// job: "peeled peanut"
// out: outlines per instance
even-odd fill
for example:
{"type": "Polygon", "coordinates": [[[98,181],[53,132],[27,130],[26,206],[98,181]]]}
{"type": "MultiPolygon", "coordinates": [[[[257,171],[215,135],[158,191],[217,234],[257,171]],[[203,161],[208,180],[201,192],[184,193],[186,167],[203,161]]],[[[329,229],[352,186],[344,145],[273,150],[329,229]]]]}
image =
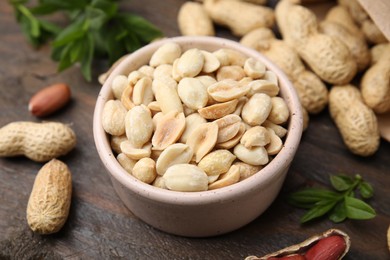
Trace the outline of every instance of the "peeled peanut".
{"type": "Polygon", "coordinates": [[[128,157],[128,156],[123,153],[119,153],[116,158],[121,166],[129,173],[132,174],[132,169],[133,171],[134,166],[137,161],[128,157]]]}
{"type": "Polygon", "coordinates": [[[261,79],[257,80],[255,80],[249,83],[249,90],[247,94],[248,97],[250,97],[257,93],[261,93],[269,95],[271,97],[277,96],[279,92],[279,87],[273,82],[267,80],[261,79]]]}
{"type": "Polygon", "coordinates": [[[224,173],[226,173],[229,169],[233,161],[235,160],[236,156],[231,153],[230,151],[226,150],[216,150],[208,154],[199,161],[198,166],[200,168],[208,175],[218,175],[224,173]]]}
{"type": "Polygon", "coordinates": [[[242,110],[242,117],[245,122],[252,126],[260,125],[266,120],[269,115],[272,108],[272,103],[271,99],[268,95],[261,93],[257,93],[252,96],[244,106],[242,110]]]}
{"type": "Polygon", "coordinates": [[[138,161],[135,164],[132,170],[132,175],[136,178],[145,183],[149,184],[153,182],[157,176],[155,166],[155,161],[150,158],[143,158],[138,161]]]}
{"type": "Polygon", "coordinates": [[[238,81],[245,77],[246,75],[242,67],[237,65],[231,65],[229,66],[224,66],[220,67],[216,73],[216,77],[218,81],[224,80],[225,79],[229,79],[233,80],[238,81]]]}
{"type": "Polygon", "coordinates": [[[289,110],[287,105],[283,98],[279,97],[272,97],[271,100],[272,106],[271,110],[267,119],[272,122],[279,125],[279,124],[283,124],[288,121],[289,115],[289,110]]]}
{"type": "Polygon", "coordinates": [[[160,79],[154,79],[153,81],[153,85],[155,85],[155,96],[156,100],[159,104],[162,111],[165,114],[171,111],[183,112],[183,108],[180,97],[179,96],[177,92],[176,86],[170,85],[167,81],[163,81],[162,78],[158,78],[160,79]]]}
{"type": "Polygon", "coordinates": [[[237,166],[239,167],[240,177],[240,181],[241,181],[248,178],[258,172],[262,169],[262,166],[256,166],[252,165],[242,162],[239,161],[232,164],[235,166],[237,166]]]}
{"type": "Polygon", "coordinates": [[[150,110],[144,105],[139,105],[141,106],[136,106],[127,112],[125,119],[126,135],[130,142],[135,148],[139,148],[149,141],[153,133],[153,123],[150,110]]]}
{"type": "Polygon", "coordinates": [[[153,101],[151,102],[147,105],[148,109],[152,112],[153,116],[160,112],[161,112],[161,108],[158,102],[157,101],[153,101]]]}
{"type": "Polygon", "coordinates": [[[163,117],[165,115],[161,112],[159,112],[155,114],[152,119],[153,123],[153,131],[155,132],[156,129],[158,124],[163,117]]]}
{"type": "Polygon", "coordinates": [[[253,147],[249,149],[244,146],[245,145],[239,144],[237,145],[236,145],[234,149],[234,153],[237,157],[237,158],[246,163],[257,166],[258,165],[263,165],[267,164],[269,160],[267,152],[265,148],[261,146],[253,147]]]}
{"type": "Polygon", "coordinates": [[[177,58],[173,63],[172,67],[172,71],[171,75],[173,79],[177,82],[178,82],[184,77],[180,71],[178,70],[179,58],[177,58]]]}
{"type": "Polygon", "coordinates": [[[238,99],[234,99],[226,102],[221,103],[217,103],[213,105],[207,106],[198,110],[199,114],[206,119],[217,119],[232,113],[234,112],[238,103],[238,99]]]}
{"type": "Polygon", "coordinates": [[[185,129],[183,133],[180,138],[180,142],[185,143],[186,143],[187,140],[189,135],[191,134],[193,130],[197,128],[197,126],[203,123],[205,123],[208,121],[202,117],[199,113],[194,113],[189,115],[185,118],[185,129]]]}
{"type": "Polygon", "coordinates": [[[214,121],[218,124],[218,134],[217,143],[222,143],[227,141],[233,138],[238,133],[241,123],[241,119],[238,115],[232,114],[230,114],[214,121]]]}
{"type": "Polygon", "coordinates": [[[175,60],[180,57],[182,53],[180,45],[176,43],[172,42],[168,42],[163,45],[156,50],[153,54],[151,58],[149,63],[151,67],[156,67],[162,64],[173,64],[174,60],[175,60]]]}
{"type": "Polygon", "coordinates": [[[172,67],[174,67],[170,64],[162,64],[158,66],[154,69],[153,78],[153,79],[157,79],[162,77],[166,77],[168,75],[172,75],[172,67]]]}
{"type": "Polygon", "coordinates": [[[102,125],[105,131],[110,134],[114,136],[119,136],[124,134],[125,132],[125,120],[127,112],[126,108],[125,108],[119,100],[110,100],[105,103],[105,104],[103,108],[102,117],[102,125]]]}
{"type": "Polygon", "coordinates": [[[139,71],[131,71],[133,72],[129,73],[127,80],[128,80],[128,84],[132,86],[133,88],[134,86],[138,81],[144,77],[148,77],[145,74],[139,71]]]}
{"type": "Polygon", "coordinates": [[[232,165],[228,171],[222,175],[220,176],[218,180],[210,184],[209,183],[208,189],[211,190],[228,186],[238,182],[240,179],[240,170],[238,166],[232,165]]]}
{"type": "Polygon", "coordinates": [[[250,88],[248,85],[240,85],[238,81],[231,79],[226,79],[218,81],[214,84],[210,85],[207,89],[208,94],[215,100],[219,102],[224,102],[240,98],[241,97],[246,95],[250,88]]]}
{"type": "Polygon", "coordinates": [[[159,121],[157,125],[156,129],[153,135],[152,140],[153,148],[159,150],[163,150],[170,145],[176,142],[180,137],[184,130],[185,126],[185,118],[183,113],[179,113],[176,111],[171,111],[163,116],[159,121]]]}
{"type": "Polygon", "coordinates": [[[133,85],[130,84],[126,86],[126,87],[123,91],[121,97],[121,101],[125,108],[128,110],[132,109],[135,105],[132,101],[133,85]]]}
{"type": "Polygon", "coordinates": [[[241,138],[245,132],[246,130],[245,124],[242,122],[241,121],[239,128],[239,129],[236,135],[230,139],[224,142],[218,143],[216,144],[216,148],[229,149],[233,148],[234,146],[238,144],[241,138]]]}
{"type": "Polygon", "coordinates": [[[206,106],[208,101],[208,94],[207,90],[200,80],[195,78],[190,78],[186,77],[182,79],[181,79],[178,85],[178,94],[182,102],[189,108],[197,110],[206,106]]]}
{"type": "Polygon", "coordinates": [[[190,146],[194,152],[195,157],[195,161],[198,162],[208,153],[212,150],[216,143],[218,135],[218,125],[214,122],[209,122],[211,123],[206,123],[198,125],[196,129],[194,129],[188,137],[186,144],[190,146]]]}
{"type": "Polygon", "coordinates": [[[253,58],[248,58],[245,63],[244,66],[244,68],[245,74],[253,79],[257,79],[261,78],[265,75],[266,71],[266,68],[263,62],[260,61],[253,58]]]}
{"type": "Polygon", "coordinates": [[[186,51],[181,55],[177,63],[177,70],[180,76],[183,77],[194,77],[199,74],[202,70],[204,63],[205,59],[203,53],[198,49],[194,48],[186,51]]]}
{"type": "Polygon", "coordinates": [[[143,74],[151,79],[153,79],[154,71],[155,68],[148,65],[144,65],[142,66],[137,70],[141,73],[143,73],[143,74]]]}
{"type": "Polygon", "coordinates": [[[267,81],[269,81],[273,83],[278,86],[278,78],[274,72],[269,70],[267,70],[264,74],[263,79],[267,81]]]}
{"type": "Polygon", "coordinates": [[[271,128],[275,133],[275,134],[281,138],[283,138],[287,133],[288,132],[287,129],[282,126],[275,124],[267,120],[261,125],[267,128],[271,128]]]}
{"type": "Polygon", "coordinates": [[[29,111],[35,116],[40,117],[44,117],[49,115],[57,111],[66,105],[69,101],[71,96],[71,92],[69,86],[63,83],[58,83],[42,89],[39,91],[30,99],[28,107],[29,111]]]}
{"type": "Polygon", "coordinates": [[[215,78],[211,76],[207,75],[202,75],[194,77],[199,80],[200,80],[200,82],[204,85],[206,89],[211,85],[217,82],[215,78]]]}
{"type": "Polygon", "coordinates": [[[197,191],[204,191],[208,189],[208,177],[206,173],[198,167],[194,165],[188,164],[177,164],[168,168],[163,177],[166,186],[169,190],[190,192],[197,191]]]}
{"type": "Polygon", "coordinates": [[[135,85],[133,89],[132,99],[134,104],[137,105],[143,104],[147,106],[150,103],[154,100],[154,97],[152,89],[152,81],[149,77],[145,77],[141,79],[135,84],[135,85]]]}
{"type": "Polygon", "coordinates": [[[276,135],[274,131],[273,130],[269,128],[270,129],[267,129],[270,135],[270,141],[265,148],[266,148],[268,154],[270,155],[274,155],[278,154],[283,147],[283,143],[280,137],[276,135]]]}
{"type": "Polygon", "coordinates": [[[209,184],[213,183],[218,180],[218,177],[219,179],[220,175],[208,175],[208,182],[209,184]]]}
{"type": "Polygon", "coordinates": [[[129,85],[127,76],[122,75],[117,75],[113,80],[111,86],[111,88],[116,99],[121,99],[122,94],[125,88],[129,85]]]}
{"type": "Polygon", "coordinates": [[[167,187],[166,187],[164,178],[161,176],[157,176],[153,182],[152,185],[159,188],[163,189],[167,189],[167,187]]]}
{"type": "Polygon", "coordinates": [[[138,160],[146,157],[150,157],[151,155],[151,151],[152,145],[151,143],[147,143],[143,145],[144,146],[138,148],[134,146],[131,142],[127,140],[128,141],[123,141],[120,145],[121,152],[130,158],[134,160],[138,160]]]}
{"type": "Polygon", "coordinates": [[[127,141],[128,140],[125,134],[118,136],[111,136],[111,139],[110,144],[112,149],[115,153],[120,154],[121,152],[120,145],[123,141],[127,141]]]}
{"type": "Polygon", "coordinates": [[[190,146],[189,146],[185,144],[177,143],[176,143],[169,146],[161,153],[156,162],[156,168],[157,174],[162,175],[163,175],[170,166],[177,164],[189,163],[193,156],[193,152],[190,146]]]}
{"type": "Polygon", "coordinates": [[[220,67],[220,63],[217,57],[213,54],[207,51],[201,50],[201,51],[204,56],[204,64],[202,70],[202,72],[207,73],[211,73],[215,71],[220,67]]]}
{"type": "Polygon", "coordinates": [[[217,58],[220,62],[221,66],[236,65],[243,67],[247,58],[245,55],[238,51],[226,48],[223,48],[218,50],[213,52],[213,53],[217,58]]]}
{"type": "Polygon", "coordinates": [[[238,103],[234,112],[232,113],[239,116],[241,115],[243,106],[245,105],[248,100],[248,98],[244,96],[244,97],[239,98],[238,103]]]}
{"type": "Polygon", "coordinates": [[[252,127],[245,132],[240,141],[240,143],[244,145],[247,148],[251,148],[254,146],[264,146],[271,142],[271,136],[269,131],[265,128],[261,126],[254,126],[256,127],[252,127]]]}

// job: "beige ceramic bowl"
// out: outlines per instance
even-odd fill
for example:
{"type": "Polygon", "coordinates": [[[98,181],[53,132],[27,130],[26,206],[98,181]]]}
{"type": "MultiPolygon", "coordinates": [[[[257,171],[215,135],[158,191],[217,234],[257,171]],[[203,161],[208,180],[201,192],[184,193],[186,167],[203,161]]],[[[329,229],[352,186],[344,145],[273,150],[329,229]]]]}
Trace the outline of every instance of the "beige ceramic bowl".
{"type": "Polygon", "coordinates": [[[235,42],[229,40],[212,37],[176,37],[155,42],[140,49],[127,57],[116,67],[103,86],[98,97],[95,109],[93,126],[95,143],[100,157],[109,174],[113,185],[118,195],[131,212],[150,225],[160,230],[173,234],[194,237],[214,236],[235,230],[249,223],[263,213],[271,204],[279,192],[298,147],[302,132],[302,115],[298,98],[294,88],[283,73],[272,63],[262,55],[235,42]],[[279,77],[280,93],[287,103],[291,113],[288,129],[288,133],[282,150],[271,162],[258,173],[245,180],[230,186],[214,190],[198,192],[178,192],[161,189],[141,182],[126,172],[117,161],[110,147],[109,137],[102,128],[102,112],[105,102],[113,98],[110,87],[113,79],[116,75],[122,74],[126,75],[130,72],[137,69],[148,62],[153,52],[167,41],[177,42],[183,49],[196,48],[212,51],[222,48],[229,48],[240,51],[249,57],[253,57],[264,62],[268,68],[276,73],[279,77]]]}

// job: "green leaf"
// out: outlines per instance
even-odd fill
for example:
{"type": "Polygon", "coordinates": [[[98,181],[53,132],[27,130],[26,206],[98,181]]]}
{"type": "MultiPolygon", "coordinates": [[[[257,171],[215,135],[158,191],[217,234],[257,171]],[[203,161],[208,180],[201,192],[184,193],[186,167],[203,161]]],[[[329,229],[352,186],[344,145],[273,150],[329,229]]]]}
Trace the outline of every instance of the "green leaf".
{"type": "Polygon", "coordinates": [[[73,61],[72,63],[70,53],[72,46],[72,45],[68,45],[61,49],[60,53],[60,57],[59,61],[58,70],[60,72],[72,66],[73,65],[73,61]]]}
{"type": "Polygon", "coordinates": [[[359,186],[358,188],[362,197],[366,199],[369,198],[371,198],[373,196],[374,192],[373,188],[371,184],[365,181],[362,181],[359,186]]]}
{"type": "Polygon", "coordinates": [[[142,46],[142,44],[140,40],[137,36],[137,35],[132,32],[128,32],[125,38],[124,37],[124,42],[126,49],[127,52],[130,53],[136,50],[142,46]]]}
{"type": "Polygon", "coordinates": [[[345,191],[349,189],[353,184],[353,180],[350,177],[342,175],[332,175],[330,178],[331,183],[334,188],[338,191],[345,191]]]}
{"type": "Polygon", "coordinates": [[[44,3],[37,6],[33,7],[30,9],[32,14],[37,15],[46,15],[50,14],[59,10],[61,10],[62,9],[57,6],[56,5],[45,3],[44,3]]]}
{"type": "Polygon", "coordinates": [[[37,46],[47,41],[48,39],[53,38],[52,47],[52,58],[58,62],[58,70],[61,71],[71,66],[76,63],[80,63],[82,73],[87,80],[91,80],[92,76],[91,66],[94,57],[109,57],[111,64],[124,55],[141,47],[162,34],[156,27],[141,17],[130,14],[119,14],[117,0],[41,0],[33,1],[33,4],[29,4],[29,0],[9,0],[15,11],[15,16],[23,32],[31,44],[37,46]],[[55,14],[62,11],[68,17],[69,23],[63,30],[54,24],[38,18],[39,16],[46,15],[55,14]]]}
{"type": "Polygon", "coordinates": [[[117,14],[118,9],[118,5],[112,1],[106,0],[94,0],[91,2],[91,6],[95,8],[99,9],[105,12],[106,15],[111,18],[112,17],[117,14]]]}
{"type": "Polygon", "coordinates": [[[107,25],[105,30],[107,37],[106,36],[105,46],[106,52],[108,53],[109,59],[110,64],[114,63],[117,60],[125,53],[126,53],[126,49],[124,44],[123,42],[123,38],[127,35],[127,31],[120,26],[112,26],[111,30],[107,25]]]}
{"type": "Polygon", "coordinates": [[[347,215],[345,206],[345,202],[343,201],[342,201],[338,203],[337,204],[333,209],[329,216],[329,219],[335,223],[339,223],[343,221],[347,218],[347,215]]]}
{"type": "Polygon", "coordinates": [[[19,10],[24,16],[30,24],[30,32],[33,37],[39,37],[40,33],[40,29],[38,20],[36,19],[30,11],[29,9],[22,5],[19,5],[18,8],[19,10]]]}
{"type": "Polygon", "coordinates": [[[309,210],[301,219],[301,223],[305,223],[309,221],[322,216],[329,212],[332,208],[336,205],[337,201],[329,200],[319,205],[318,205],[309,210]]]}
{"type": "Polygon", "coordinates": [[[50,22],[43,20],[39,20],[40,25],[42,30],[45,32],[49,33],[52,36],[56,35],[61,32],[62,29],[56,25],[50,22]]]}
{"type": "Polygon", "coordinates": [[[376,214],[375,210],[369,205],[363,201],[359,199],[351,197],[345,197],[345,205],[346,209],[347,217],[351,219],[360,219],[362,220],[375,218],[376,214]]]}
{"type": "Polygon", "coordinates": [[[160,37],[163,35],[161,31],[155,26],[154,25],[143,18],[139,16],[130,14],[126,14],[126,15],[123,14],[119,17],[127,28],[131,28],[131,32],[132,32],[137,35],[137,36],[140,40],[140,42],[144,43],[148,43],[156,38],[160,37]]]}
{"type": "Polygon", "coordinates": [[[59,10],[73,10],[82,9],[86,7],[89,4],[90,0],[65,0],[67,1],[61,0],[40,0],[40,5],[51,6],[56,7],[58,11],[59,10]]]}
{"type": "Polygon", "coordinates": [[[335,192],[324,189],[312,188],[308,188],[303,190],[292,193],[288,198],[288,202],[296,206],[305,208],[318,202],[324,200],[336,199],[340,196],[335,192]]]}
{"type": "Polygon", "coordinates": [[[84,55],[81,61],[81,67],[82,73],[85,78],[87,81],[91,81],[92,77],[91,69],[94,52],[94,45],[93,38],[91,34],[87,34],[87,38],[86,45],[87,47],[85,51],[84,50],[84,55]]]}
{"type": "Polygon", "coordinates": [[[82,52],[83,47],[84,43],[81,41],[76,41],[71,46],[69,56],[70,54],[70,59],[71,63],[75,63],[75,62],[79,61],[82,54],[81,52],[82,52]]]}
{"type": "Polygon", "coordinates": [[[58,47],[73,42],[78,39],[83,37],[84,36],[86,32],[83,28],[84,27],[86,22],[85,19],[81,18],[76,21],[68,26],[59,34],[58,35],[53,43],[53,47],[58,47]]]}
{"type": "Polygon", "coordinates": [[[101,28],[103,24],[107,21],[108,18],[105,12],[99,9],[94,8],[90,7],[87,7],[86,10],[86,19],[88,19],[90,25],[90,29],[92,29],[97,30],[101,28]]]}

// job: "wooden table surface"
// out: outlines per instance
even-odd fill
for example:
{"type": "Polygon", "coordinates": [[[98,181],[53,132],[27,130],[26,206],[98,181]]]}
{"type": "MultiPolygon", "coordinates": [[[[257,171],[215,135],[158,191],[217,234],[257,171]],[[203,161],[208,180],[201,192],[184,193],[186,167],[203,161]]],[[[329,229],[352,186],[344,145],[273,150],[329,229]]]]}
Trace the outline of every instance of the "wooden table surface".
{"type": "MultiPolygon", "coordinates": [[[[169,235],[153,228],[139,220],[127,209],[116,194],[95,149],[92,132],[92,121],[95,102],[100,86],[96,79],[97,75],[107,69],[107,63],[101,62],[95,65],[95,80],[89,84],[83,79],[78,68],[74,67],[60,74],[56,73],[56,64],[50,58],[50,47],[46,46],[36,50],[27,43],[14,19],[13,11],[7,1],[0,1],[0,127],[12,121],[41,121],[28,113],[27,106],[30,97],[41,88],[52,83],[67,82],[72,88],[72,101],[66,108],[44,120],[53,120],[71,124],[78,137],[77,147],[68,155],[61,158],[71,169],[73,176],[73,196],[69,218],[61,231],[55,235],[41,236],[31,233],[26,222],[26,207],[35,176],[42,165],[24,158],[0,158],[0,259],[184,259],[242,259],[249,255],[263,255],[302,241],[308,237],[331,228],[338,228],[348,233],[352,241],[352,246],[345,259],[389,259],[390,255],[387,247],[386,234],[390,221],[390,204],[387,190],[390,186],[390,143],[383,141],[375,156],[364,158],[352,155],[345,147],[335,126],[331,121],[327,110],[312,118],[309,128],[305,133],[280,195],[266,212],[251,223],[236,231],[216,237],[206,238],[188,238],[169,235]],[[375,195],[369,202],[377,211],[376,218],[366,221],[346,221],[340,224],[334,224],[326,219],[318,220],[306,225],[299,225],[299,219],[305,211],[289,206],[285,200],[287,194],[306,185],[329,186],[329,174],[345,173],[349,175],[360,174],[375,187],[375,195]]],[[[121,8],[143,16],[159,26],[168,37],[179,35],[176,20],[177,9],[184,1],[175,0],[155,1],[149,0],[137,1],[121,2],[121,8]]],[[[218,36],[234,38],[224,29],[218,28],[218,36]]]]}

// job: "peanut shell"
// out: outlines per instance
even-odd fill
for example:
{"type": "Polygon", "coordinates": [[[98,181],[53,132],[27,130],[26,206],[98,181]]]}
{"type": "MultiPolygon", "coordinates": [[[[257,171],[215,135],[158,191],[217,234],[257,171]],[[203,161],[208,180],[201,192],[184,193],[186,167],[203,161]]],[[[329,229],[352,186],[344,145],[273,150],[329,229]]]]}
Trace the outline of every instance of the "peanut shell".
{"type": "Polygon", "coordinates": [[[27,210],[27,222],[32,231],[42,234],[50,234],[58,232],[62,228],[66,221],[68,216],[71,203],[72,189],[72,181],[71,174],[66,164],[56,159],[52,159],[41,168],[36,176],[32,190],[28,201],[27,210]]]}

